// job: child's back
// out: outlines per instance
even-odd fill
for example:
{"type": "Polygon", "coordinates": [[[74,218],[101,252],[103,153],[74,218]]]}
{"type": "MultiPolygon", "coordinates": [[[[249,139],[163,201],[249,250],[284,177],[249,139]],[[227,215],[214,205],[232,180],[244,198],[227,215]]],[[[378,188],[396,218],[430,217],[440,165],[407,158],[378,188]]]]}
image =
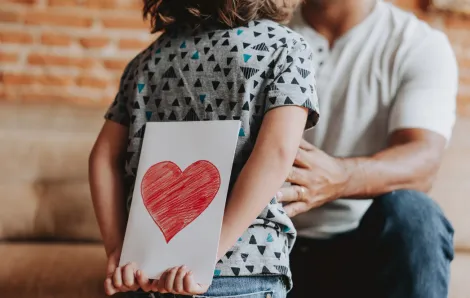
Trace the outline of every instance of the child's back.
{"type": "MultiPolygon", "coordinates": [[[[276,106],[297,105],[316,110],[311,101],[315,97],[314,82],[311,65],[311,51],[300,36],[283,26],[267,20],[249,22],[248,26],[225,30],[200,29],[196,30],[182,29],[170,31],[163,35],[130,63],[123,77],[120,91],[113,106],[107,114],[107,118],[129,125],[129,145],[127,149],[126,172],[130,186],[134,183],[146,121],[172,121],[241,120],[241,127],[232,175],[232,186],[249,157],[254,145],[265,113],[276,106]]],[[[216,276],[281,275],[290,276],[288,254],[296,235],[292,223],[279,204],[273,199],[248,230],[218,263],[215,272],[216,276]]]]}
{"type": "Polygon", "coordinates": [[[249,298],[268,297],[283,298],[291,285],[288,255],[295,238],[295,229],[282,207],[273,198],[286,179],[296,156],[306,123],[310,127],[317,121],[318,113],[312,62],[312,51],[300,36],[274,21],[287,21],[300,0],[144,0],[144,14],[152,19],[153,32],[166,30],[162,36],[128,65],[122,77],[119,92],[106,115],[107,120],[104,124],[90,156],[90,185],[94,204],[108,258],[108,275],[105,281],[105,293],[132,292],[141,287],[142,291],[191,295],[206,293],[209,297],[244,297],[249,298]],[[197,285],[186,267],[172,268],[152,283],[133,263],[118,267],[126,223],[125,200],[130,207],[146,122],[225,120],[241,120],[241,126],[218,249],[218,260],[212,285],[197,285]]]}

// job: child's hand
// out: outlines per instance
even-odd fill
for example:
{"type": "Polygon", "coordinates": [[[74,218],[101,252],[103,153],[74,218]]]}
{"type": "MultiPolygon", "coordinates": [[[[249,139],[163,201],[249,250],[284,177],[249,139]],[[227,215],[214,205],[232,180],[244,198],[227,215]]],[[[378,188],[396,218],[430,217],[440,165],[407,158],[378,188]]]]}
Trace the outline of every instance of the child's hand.
{"type": "Polygon", "coordinates": [[[115,294],[119,292],[124,292],[135,291],[139,289],[139,285],[135,277],[135,273],[137,270],[137,265],[134,263],[130,263],[122,267],[118,267],[119,257],[110,256],[108,260],[107,277],[104,283],[105,293],[110,296],[115,294]]]}
{"type": "Polygon", "coordinates": [[[169,269],[163,273],[159,280],[150,281],[139,269],[137,272],[137,281],[143,291],[148,292],[170,293],[180,295],[198,295],[206,293],[210,285],[202,285],[195,282],[192,274],[186,266],[182,266],[169,269]]]}

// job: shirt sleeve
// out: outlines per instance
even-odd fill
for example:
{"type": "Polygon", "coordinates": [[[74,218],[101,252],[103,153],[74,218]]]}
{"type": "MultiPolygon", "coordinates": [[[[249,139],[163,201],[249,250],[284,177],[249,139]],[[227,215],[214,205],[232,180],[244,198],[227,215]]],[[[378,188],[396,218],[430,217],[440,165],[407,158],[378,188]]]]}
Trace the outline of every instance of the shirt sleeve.
{"type": "Polygon", "coordinates": [[[456,117],[456,101],[458,86],[458,68],[455,56],[448,40],[444,34],[434,31],[423,40],[413,44],[411,50],[402,62],[403,71],[400,77],[401,83],[391,110],[389,121],[389,134],[399,129],[414,128],[427,129],[443,136],[449,141],[451,136],[456,117]]]}
{"type": "Polygon", "coordinates": [[[133,80],[130,80],[131,76],[130,74],[134,71],[133,66],[135,59],[127,65],[121,78],[120,83],[119,90],[113,102],[112,102],[105,115],[105,119],[118,123],[127,127],[129,127],[130,123],[130,114],[128,104],[129,106],[129,96],[134,84],[133,80]]]}
{"type": "Polygon", "coordinates": [[[278,60],[278,64],[273,71],[278,70],[278,74],[273,76],[273,80],[268,86],[268,90],[266,98],[265,112],[277,107],[288,106],[300,106],[308,109],[309,114],[306,128],[310,128],[316,124],[319,118],[318,99],[316,90],[315,73],[313,63],[313,52],[306,42],[302,41],[298,41],[297,43],[290,51],[286,51],[278,60]]]}

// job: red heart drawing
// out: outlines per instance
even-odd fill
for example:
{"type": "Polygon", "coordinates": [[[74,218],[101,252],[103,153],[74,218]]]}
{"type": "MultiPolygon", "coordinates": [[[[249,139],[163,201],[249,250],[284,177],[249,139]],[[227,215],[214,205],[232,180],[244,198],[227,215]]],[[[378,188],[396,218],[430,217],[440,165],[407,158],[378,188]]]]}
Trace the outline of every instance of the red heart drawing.
{"type": "Polygon", "coordinates": [[[184,172],[174,163],[170,161],[160,162],[150,167],[143,177],[141,185],[141,192],[144,204],[149,213],[162,232],[168,244],[176,234],[177,234],[202,214],[211,203],[215,197],[220,187],[220,175],[218,170],[210,161],[200,160],[187,167],[184,172]]]}

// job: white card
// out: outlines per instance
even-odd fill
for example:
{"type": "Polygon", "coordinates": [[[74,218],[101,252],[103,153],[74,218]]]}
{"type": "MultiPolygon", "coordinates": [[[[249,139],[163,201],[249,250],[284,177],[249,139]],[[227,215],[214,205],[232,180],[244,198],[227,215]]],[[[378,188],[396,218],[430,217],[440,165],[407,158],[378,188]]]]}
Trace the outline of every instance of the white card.
{"type": "Polygon", "coordinates": [[[203,284],[210,284],[213,277],[221,227],[231,172],[240,126],[240,121],[203,121],[199,122],[147,122],[145,133],[123,248],[120,261],[121,266],[130,262],[136,262],[141,270],[151,278],[158,278],[168,268],[185,265],[193,272],[196,282],[203,284]]]}

